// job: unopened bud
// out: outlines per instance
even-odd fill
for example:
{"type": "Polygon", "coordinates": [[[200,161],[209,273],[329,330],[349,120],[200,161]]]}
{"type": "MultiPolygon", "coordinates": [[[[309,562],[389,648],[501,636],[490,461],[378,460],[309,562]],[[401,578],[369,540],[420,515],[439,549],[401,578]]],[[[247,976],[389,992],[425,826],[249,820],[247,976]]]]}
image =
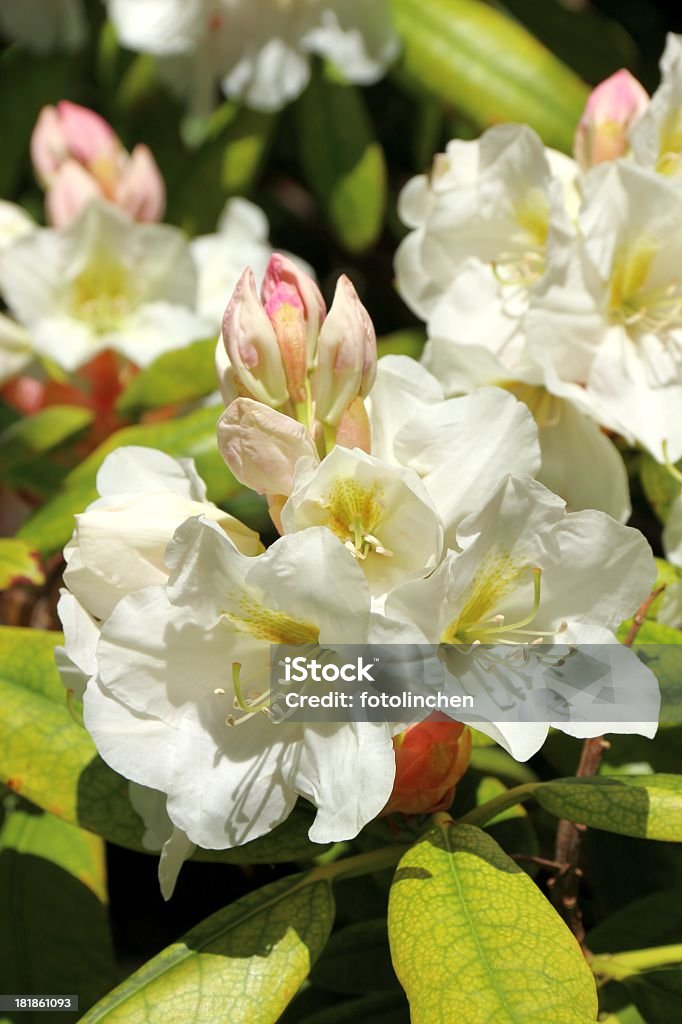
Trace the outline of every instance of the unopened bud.
{"type": "Polygon", "coordinates": [[[93,110],[62,100],[56,107],[48,106],[41,111],[33,131],[30,145],[32,161],[37,179],[47,191],[46,200],[48,219],[57,226],[65,226],[67,211],[72,219],[95,197],[100,197],[119,206],[140,222],[160,220],[165,206],[165,187],[159,170],[148,148],[140,145],[129,156],[111,126],[93,110]],[[53,210],[59,219],[53,219],[53,210]]]}
{"type": "Polygon", "coordinates": [[[574,156],[583,171],[602,162],[616,159],[626,154],[629,148],[629,131],[636,120],[649,104],[649,96],[641,84],[626,69],[621,69],[597,86],[591,93],[579,123],[574,142],[574,156]]]}
{"type": "Polygon", "coordinates": [[[468,767],[471,750],[471,732],[464,725],[450,720],[442,721],[427,720],[410,727],[393,739],[396,763],[396,772],[392,794],[381,815],[399,812],[407,814],[421,814],[432,813],[449,808],[453,800],[456,785],[468,767]]]}
{"type": "Polygon", "coordinates": [[[370,316],[360,300],[350,280],[343,274],[337,283],[334,301],[320,332],[317,354],[317,365],[313,381],[313,392],[316,418],[329,425],[337,426],[347,406],[358,396],[364,397],[370,390],[376,374],[376,336],[370,316]]]}
{"type": "Polygon", "coordinates": [[[291,296],[295,293],[299,301],[297,305],[301,311],[305,327],[306,364],[312,364],[321,326],[326,314],[326,307],[322,296],[314,280],[287,257],[276,252],[270,259],[264,276],[261,293],[264,306],[269,307],[277,291],[286,285],[285,293],[291,296]]]}
{"type": "Polygon", "coordinates": [[[140,144],[135,147],[122,170],[115,187],[114,197],[116,204],[126,211],[132,218],[139,222],[157,222],[162,218],[165,208],[165,185],[157,164],[147,146],[140,144]]]}
{"type": "Polygon", "coordinates": [[[236,478],[246,486],[261,494],[289,496],[293,487],[293,477],[296,464],[301,457],[318,458],[315,447],[305,427],[291,418],[249,398],[237,398],[226,410],[218,422],[218,446],[226,463],[236,478]]]}
{"type": "Polygon", "coordinates": [[[238,282],[224,316],[222,336],[233,373],[247,393],[259,401],[275,408],[285,404],[289,397],[286,375],[275,331],[258,297],[253,273],[249,267],[238,282]]]}
{"type": "Polygon", "coordinates": [[[336,432],[335,443],[340,446],[351,449],[359,448],[371,455],[371,426],[364,402],[362,398],[356,397],[347,407],[343,413],[336,432]]]}

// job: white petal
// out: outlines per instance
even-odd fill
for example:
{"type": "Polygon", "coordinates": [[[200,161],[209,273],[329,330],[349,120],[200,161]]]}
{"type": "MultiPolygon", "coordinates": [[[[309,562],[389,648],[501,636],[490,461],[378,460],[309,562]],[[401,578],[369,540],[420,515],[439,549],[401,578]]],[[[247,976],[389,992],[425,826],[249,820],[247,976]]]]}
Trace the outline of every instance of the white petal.
{"type": "Polygon", "coordinates": [[[322,843],[353,839],[366,824],[379,814],[390,796],[395,774],[395,761],[390,733],[386,723],[351,723],[341,724],[306,725],[302,743],[293,748],[287,760],[286,781],[316,806],[317,814],[309,833],[311,840],[322,843]]]}

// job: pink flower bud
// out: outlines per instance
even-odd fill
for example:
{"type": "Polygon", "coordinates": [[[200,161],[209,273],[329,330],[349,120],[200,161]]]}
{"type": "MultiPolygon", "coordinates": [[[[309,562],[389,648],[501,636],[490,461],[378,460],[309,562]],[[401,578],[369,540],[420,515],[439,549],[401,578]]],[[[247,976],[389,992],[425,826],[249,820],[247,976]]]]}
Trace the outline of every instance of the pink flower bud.
{"type": "Polygon", "coordinates": [[[251,399],[238,397],[225,411],[218,423],[218,446],[226,463],[236,478],[246,486],[261,494],[286,496],[291,493],[296,462],[303,457],[318,459],[315,447],[305,427],[293,419],[251,399]]]}
{"type": "Polygon", "coordinates": [[[393,739],[396,763],[396,772],[392,794],[381,815],[397,812],[408,814],[427,814],[447,809],[452,803],[456,785],[468,767],[471,751],[471,733],[463,724],[448,720],[427,720],[410,727],[393,739]]]}
{"type": "Polygon", "coordinates": [[[224,316],[223,325],[223,337],[233,373],[247,393],[259,401],[276,408],[286,403],[289,397],[286,375],[275,331],[258,297],[253,273],[249,267],[239,280],[224,316]]]}
{"type": "Polygon", "coordinates": [[[37,179],[47,190],[46,202],[48,218],[53,223],[63,227],[66,210],[71,207],[74,216],[95,197],[100,197],[118,205],[136,219],[142,221],[158,220],[163,212],[165,201],[165,187],[156,163],[147,147],[139,145],[129,157],[111,126],[95,112],[67,101],[61,101],[56,107],[48,106],[41,111],[31,137],[31,155],[37,179]],[[60,221],[52,220],[52,209],[59,210],[60,221]],[[80,199],[74,192],[79,181],[83,194],[80,199]],[[53,198],[51,192],[59,187],[61,194],[53,198]],[[74,174],[73,167],[80,167],[80,177],[74,174]],[[71,168],[68,175],[62,177],[67,167],[71,168]]]}
{"type": "Polygon", "coordinates": [[[122,170],[114,191],[114,201],[134,219],[139,222],[157,222],[162,218],[165,208],[166,197],[165,184],[158,167],[148,147],[141,144],[135,147],[122,170]]]}
{"type": "Polygon", "coordinates": [[[294,292],[298,297],[305,326],[306,354],[308,364],[312,363],[314,356],[321,325],[326,315],[326,307],[322,296],[314,280],[297,266],[291,259],[276,253],[270,258],[261,289],[261,295],[264,305],[268,308],[276,293],[283,286],[287,286],[286,292],[280,290],[280,295],[288,294],[291,299],[294,292]]]}
{"type": "Polygon", "coordinates": [[[46,195],[46,213],[48,221],[57,228],[64,227],[71,223],[90,202],[101,195],[97,184],[90,174],[77,162],[70,160],[63,164],[53,179],[52,184],[46,195]]]}
{"type": "Polygon", "coordinates": [[[343,275],[338,280],[333,304],[319,334],[317,354],[317,366],[313,380],[313,393],[315,400],[316,417],[321,421],[333,426],[338,424],[345,409],[358,395],[363,396],[369,392],[376,374],[376,337],[372,322],[367,311],[360,301],[349,278],[343,275]]]}
{"type": "Polygon", "coordinates": [[[287,379],[290,397],[294,403],[306,402],[307,358],[307,344],[305,312],[299,293],[292,285],[282,282],[272,292],[265,305],[265,311],[271,322],[277,338],[287,379]]]}
{"type": "Polygon", "coordinates": [[[629,148],[629,131],[636,120],[649,104],[649,96],[641,84],[624,68],[599,84],[591,93],[578,126],[574,142],[574,155],[583,172],[602,162],[616,159],[626,154],[629,148]]]}

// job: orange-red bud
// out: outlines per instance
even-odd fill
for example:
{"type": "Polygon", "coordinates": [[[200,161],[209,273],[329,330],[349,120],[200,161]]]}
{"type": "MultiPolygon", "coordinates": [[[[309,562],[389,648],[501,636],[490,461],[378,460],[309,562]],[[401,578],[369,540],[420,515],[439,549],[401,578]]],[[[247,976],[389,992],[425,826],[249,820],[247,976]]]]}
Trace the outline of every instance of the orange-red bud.
{"type": "Polygon", "coordinates": [[[396,763],[396,772],[392,794],[381,815],[399,812],[407,814],[425,814],[445,810],[451,805],[457,784],[468,767],[471,750],[471,732],[464,724],[448,720],[434,720],[430,719],[409,727],[393,739],[396,763]]]}

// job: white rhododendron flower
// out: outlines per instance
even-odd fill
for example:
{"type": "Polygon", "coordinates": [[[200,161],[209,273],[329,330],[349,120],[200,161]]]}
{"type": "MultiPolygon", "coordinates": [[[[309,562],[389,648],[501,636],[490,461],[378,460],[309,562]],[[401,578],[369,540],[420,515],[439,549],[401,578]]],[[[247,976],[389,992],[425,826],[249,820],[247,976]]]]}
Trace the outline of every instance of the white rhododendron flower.
{"type": "Polygon", "coordinates": [[[66,658],[80,669],[83,677],[74,689],[81,693],[87,677],[93,674],[94,647],[101,622],[105,620],[122,597],[136,590],[166,582],[169,573],[164,561],[165,550],[177,527],[192,515],[214,520],[234,545],[249,556],[263,550],[257,535],[236,519],[206,499],[206,487],[189,459],[176,460],[153,448],[127,447],[116,450],[105,459],[97,475],[97,489],[100,497],[77,517],[73,537],[65,549],[66,570],[59,610],[64,629],[66,658]]]}
{"type": "Polygon", "coordinates": [[[97,677],[89,683],[84,696],[84,720],[104,760],[131,780],[167,795],[167,811],[174,825],[200,846],[217,850],[239,845],[268,832],[287,817],[300,794],[318,808],[309,836],[317,843],[350,838],[379,813],[390,795],[395,768],[390,731],[385,723],[329,723],[310,726],[286,721],[275,724],[267,715],[270,644],[360,644],[370,638],[370,592],[356,560],[329,530],[315,527],[280,539],[259,557],[241,555],[217,525],[201,517],[189,520],[177,530],[166,556],[171,575],[167,586],[149,587],[123,598],[103,626],[97,650],[97,677]]]}
{"type": "Polygon", "coordinates": [[[662,174],[677,177],[682,176],[682,36],[669,34],[661,61],[661,83],[644,112],[631,129],[630,138],[634,158],[637,162],[662,174]]]}
{"type": "Polygon", "coordinates": [[[218,331],[225,311],[225,296],[233,292],[242,274],[245,263],[252,268],[257,282],[262,280],[273,251],[268,241],[269,227],[267,218],[259,207],[243,198],[234,198],[227,201],[219,222],[216,233],[195,238],[191,241],[190,246],[198,275],[197,310],[218,331]]]}
{"type": "Polygon", "coordinates": [[[564,499],[570,512],[591,508],[602,510],[621,522],[627,521],[631,513],[628,474],[622,457],[614,444],[586,412],[588,398],[577,388],[572,391],[570,399],[560,397],[541,385],[507,380],[504,365],[484,347],[457,345],[442,337],[431,337],[424,350],[423,362],[440,382],[447,396],[474,392],[482,386],[502,385],[526,405],[533,416],[537,427],[541,453],[541,467],[535,475],[539,481],[564,499]]]}
{"type": "Polygon", "coordinates": [[[258,110],[277,110],[302,92],[310,77],[309,61],[313,53],[330,59],[350,81],[365,84],[378,80],[397,53],[398,43],[391,27],[388,0],[374,0],[369,4],[351,0],[203,0],[108,0],[108,10],[122,45],[167,59],[167,77],[189,92],[196,109],[210,108],[217,83],[226,95],[258,110]]]}
{"type": "Polygon", "coordinates": [[[40,53],[58,50],[75,50],[84,43],[86,36],[86,20],[81,0],[0,0],[0,35],[20,42],[29,48],[40,53]]]}
{"type": "Polygon", "coordinates": [[[571,216],[578,202],[573,183],[578,169],[569,158],[545,149],[538,135],[527,126],[509,124],[488,129],[477,142],[451,141],[445,153],[436,156],[431,175],[413,178],[401,193],[399,211],[404,222],[413,229],[398,249],[395,261],[398,289],[409,306],[429,323],[430,331],[462,344],[487,344],[514,375],[527,369],[523,348],[523,319],[533,288],[544,272],[548,240],[555,234],[563,241],[571,237],[571,216]]]}
{"type": "Polygon", "coordinates": [[[414,576],[427,575],[440,561],[443,541],[443,526],[427,490],[415,471],[391,466],[357,449],[352,451],[336,446],[319,465],[314,459],[300,459],[296,464],[291,495],[280,513],[283,532],[288,533],[314,526],[325,526],[334,533],[357,560],[368,578],[373,595],[383,595],[396,584],[414,576]]]}
{"type": "MultiPolygon", "coordinates": [[[[613,632],[625,617],[634,613],[651,589],[656,570],[649,546],[641,534],[594,510],[566,515],[563,501],[529,478],[508,477],[484,509],[463,521],[456,536],[462,552],[450,551],[429,578],[405,583],[393,590],[386,602],[386,613],[393,618],[417,625],[431,643],[451,646],[456,654],[466,657],[480,645],[497,645],[503,648],[575,644],[616,644],[613,632]]],[[[608,682],[618,690],[619,704],[635,700],[637,708],[647,712],[640,723],[603,723],[588,717],[575,723],[562,720],[550,723],[575,736],[599,735],[605,731],[639,731],[648,736],[655,734],[660,698],[655,676],[628,650],[617,646],[618,656],[629,668],[628,685],[616,671],[608,682]]],[[[550,724],[533,719],[522,721],[530,696],[506,684],[507,675],[500,674],[500,706],[507,713],[500,722],[479,722],[476,727],[502,744],[517,759],[526,760],[542,746],[550,724]],[[520,722],[510,721],[509,710],[518,704],[520,722]]],[[[459,658],[453,673],[470,693],[488,689],[489,664],[479,657],[459,658]]],[[[579,691],[565,693],[566,702],[579,706],[583,694],[579,691]]]]}
{"type": "Polygon", "coordinates": [[[682,193],[663,177],[621,160],[595,168],[584,182],[585,201],[580,215],[581,238],[573,246],[554,253],[525,321],[529,352],[538,362],[551,366],[553,390],[568,396],[586,394],[601,422],[647,448],[660,461],[667,455],[675,462],[682,454],[682,287],[678,278],[682,253],[682,193]]]}
{"type": "Polygon", "coordinates": [[[18,240],[0,254],[0,290],[13,316],[27,330],[34,353],[71,372],[107,348],[118,352],[143,367],[165,352],[183,346],[206,335],[211,327],[195,311],[196,277],[186,238],[180,230],[166,225],[133,223],[121,210],[100,201],[93,201],[71,225],[64,229],[39,229],[18,240]]]}
{"type": "MultiPolygon", "coordinates": [[[[138,590],[165,582],[169,576],[163,555],[175,531],[188,517],[197,516],[215,522],[235,549],[252,556],[264,550],[256,533],[206,499],[206,490],[190,459],[176,460],[155,449],[132,447],[118,449],[107,457],[98,472],[97,487],[100,497],[78,516],[73,537],[65,549],[66,569],[58,610],[64,633],[64,648],[57,648],[57,663],[65,687],[81,700],[90,681],[97,673],[96,652],[102,626],[121,598],[138,590]]],[[[170,897],[182,862],[192,853],[193,845],[182,832],[173,827],[166,813],[164,794],[131,784],[131,800],[146,824],[145,845],[152,850],[161,850],[159,877],[163,894],[170,897]]]]}

